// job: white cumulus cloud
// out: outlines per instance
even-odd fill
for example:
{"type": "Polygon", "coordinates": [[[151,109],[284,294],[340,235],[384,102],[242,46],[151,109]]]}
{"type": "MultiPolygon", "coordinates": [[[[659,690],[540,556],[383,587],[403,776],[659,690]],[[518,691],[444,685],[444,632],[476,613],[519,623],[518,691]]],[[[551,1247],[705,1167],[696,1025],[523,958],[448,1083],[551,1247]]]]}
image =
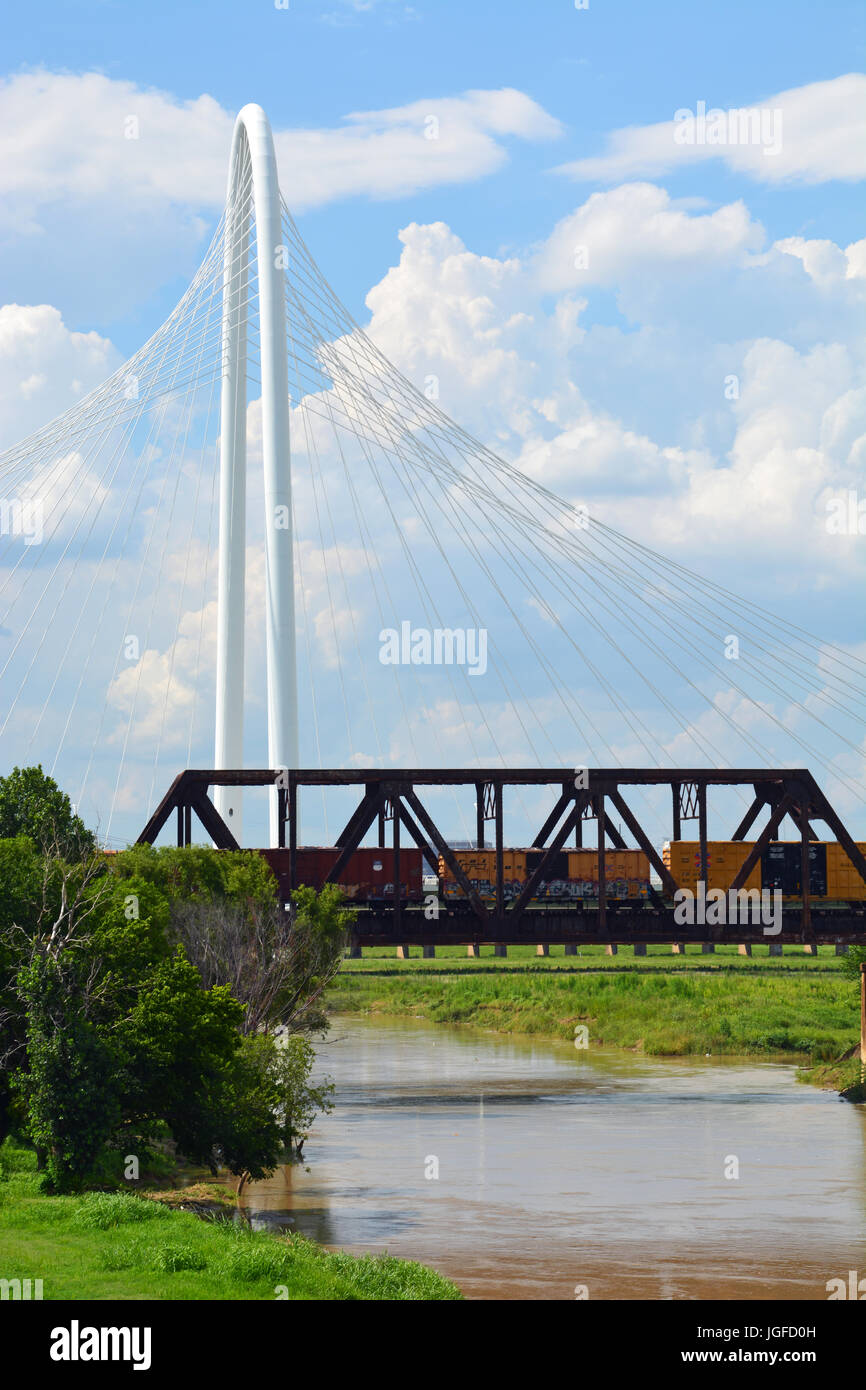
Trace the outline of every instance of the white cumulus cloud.
{"type": "Polygon", "coordinates": [[[609,182],[638,177],[656,177],[673,169],[719,158],[731,169],[760,182],[816,184],[832,180],[854,181],[866,177],[866,75],[850,73],[829,80],[812,83],[764,97],[737,108],[725,107],[701,94],[693,101],[683,100],[677,110],[695,115],[694,142],[684,143],[685,121],[673,119],[638,127],[623,128],[610,134],[605,152],[561,165],[558,171],[588,182],[609,182]],[[706,140],[699,142],[698,100],[703,101],[706,140]],[[742,113],[758,112],[763,125],[742,113]],[[711,116],[715,111],[725,112],[723,121],[711,116]]]}

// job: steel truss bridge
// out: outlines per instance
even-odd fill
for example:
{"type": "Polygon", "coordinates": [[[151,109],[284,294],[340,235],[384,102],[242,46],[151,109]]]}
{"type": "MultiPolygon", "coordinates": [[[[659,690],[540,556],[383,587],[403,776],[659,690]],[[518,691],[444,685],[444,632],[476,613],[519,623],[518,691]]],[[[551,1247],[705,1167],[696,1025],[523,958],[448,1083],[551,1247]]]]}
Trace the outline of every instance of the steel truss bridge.
{"type": "Polygon", "coordinates": [[[355,946],[543,943],[586,944],[763,942],[817,944],[866,941],[866,901],[827,905],[809,892],[809,845],[819,839],[815,824],[823,823],[866,883],[866,860],[811,773],[804,769],[590,769],[586,787],[577,787],[574,769],[474,769],[398,770],[187,770],[178,775],[136,841],[151,845],[174,814],[179,847],[192,843],[193,814],[218,849],[241,848],[208,794],[213,787],[277,787],[278,846],[288,849],[289,872],[284,899],[296,885],[302,788],[358,788],[359,802],[334,841],[340,852],[325,881],[334,883],[371,830],[380,846],[393,846],[395,883],[400,881],[400,846],[412,842],[433,865],[442,857],[465,896],[461,901],[439,901],[436,919],[396,896],[393,904],[358,908],[355,946]],[[671,839],[681,839],[683,822],[696,821],[701,880],[708,880],[708,801],[713,788],[750,787],[753,800],[729,839],[740,842],[762,821],[752,848],[726,890],[741,890],[786,818],[792,819],[801,848],[802,899],[783,903],[781,932],[768,937],[759,921],[722,925],[680,924],[674,918],[674,895],[680,887],[626,799],[629,787],[667,787],[671,800],[671,839]],[[423,797],[427,788],[468,787],[475,792],[478,846],[485,845],[485,827],[492,821],[496,879],[495,902],[488,906],[474,889],[423,797]],[[558,799],[529,847],[542,852],[516,898],[506,903],[504,888],[504,822],[507,789],[529,786],[553,788],[558,799]],[[570,842],[598,851],[598,900],[551,906],[531,901],[540,881],[550,876],[553,859],[570,842]],[[644,900],[613,900],[606,895],[606,849],[643,849],[660,882],[644,900]],[[613,816],[627,829],[633,845],[628,845],[613,816]],[[585,830],[594,821],[594,834],[585,841],[585,830]]]}

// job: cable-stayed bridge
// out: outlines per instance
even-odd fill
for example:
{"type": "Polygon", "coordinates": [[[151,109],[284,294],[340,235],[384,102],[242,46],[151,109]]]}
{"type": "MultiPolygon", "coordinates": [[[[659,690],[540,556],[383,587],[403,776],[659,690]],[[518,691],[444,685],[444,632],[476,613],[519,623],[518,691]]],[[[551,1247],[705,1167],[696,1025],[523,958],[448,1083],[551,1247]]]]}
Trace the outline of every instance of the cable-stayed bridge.
{"type": "MultiPolygon", "coordinates": [[[[792,792],[784,810],[801,826],[821,810],[844,804],[847,819],[861,815],[866,663],[712,578],[695,573],[550,491],[465,432],[383,355],[339,301],[308,250],[279,191],[271,132],[261,108],[246,107],[235,126],[225,210],[194,280],[174,311],[136,354],[75,407],[0,456],[0,762],[42,762],[109,844],[133,839],[159,806],[179,767],[322,774],[304,816],[307,839],[335,845],[358,809],[352,786],[405,769],[464,769],[468,800],[453,779],[428,784],[438,835],[477,843],[477,803],[502,769],[515,774],[507,838],[530,846],[560,800],[569,769],[687,769],[664,789],[649,776],[633,785],[643,833],[657,846],[672,833],[670,787],[713,769],[752,769],[745,783],[724,779],[705,834],[727,837],[753,804],[762,769],[808,768],[817,795],[792,792]],[[522,778],[519,770],[554,769],[556,777],[522,778]]],[[[212,780],[216,814],[236,843],[279,843],[290,823],[277,781],[242,809],[239,777],[212,780]]]]}

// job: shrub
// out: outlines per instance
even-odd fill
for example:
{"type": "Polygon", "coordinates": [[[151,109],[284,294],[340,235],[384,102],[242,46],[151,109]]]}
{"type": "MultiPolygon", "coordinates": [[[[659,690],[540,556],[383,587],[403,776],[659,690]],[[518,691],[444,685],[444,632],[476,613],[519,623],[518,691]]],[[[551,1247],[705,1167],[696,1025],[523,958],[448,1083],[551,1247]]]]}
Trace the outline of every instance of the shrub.
{"type": "Polygon", "coordinates": [[[286,1276],[293,1259],[290,1248],[269,1238],[262,1240],[248,1239],[238,1240],[220,1261],[220,1272],[230,1278],[244,1282],[265,1279],[278,1282],[286,1276]]]}
{"type": "Polygon", "coordinates": [[[163,1219],[170,1215],[169,1211],[159,1203],[148,1201],[126,1193],[91,1193],[82,1198],[73,1219],[74,1225],[93,1230],[107,1230],[121,1225],[163,1219]]]}
{"type": "Polygon", "coordinates": [[[162,1272],[173,1273],[185,1270],[201,1270],[207,1267],[207,1257],[190,1245],[165,1242],[158,1244],[151,1249],[149,1262],[154,1269],[162,1272]]]}

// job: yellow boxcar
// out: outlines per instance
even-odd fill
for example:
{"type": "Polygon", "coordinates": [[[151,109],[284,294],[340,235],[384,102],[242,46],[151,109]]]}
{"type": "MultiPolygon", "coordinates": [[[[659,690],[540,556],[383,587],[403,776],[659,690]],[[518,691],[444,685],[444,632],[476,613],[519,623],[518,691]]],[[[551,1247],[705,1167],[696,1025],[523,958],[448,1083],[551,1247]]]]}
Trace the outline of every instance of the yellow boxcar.
{"type": "MultiPolygon", "coordinates": [[[[642,850],[618,850],[608,849],[605,854],[606,896],[611,899],[648,898],[650,870],[648,857],[642,850]]],[[[573,884],[586,885],[586,892],[575,892],[572,896],[598,898],[598,855],[596,850],[581,849],[568,851],[569,881],[573,884]]]]}
{"type": "MultiPolygon", "coordinates": [[[[707,841],[707,887],[727,890],[752,848],[754,842],[735,841],[725,842],[707,841]]],[[[700,845],[698,841],[674,841],[664,843],[662,855],[663,861],[679,886],[696,892],[700,869],[700,845]]],[[[750,873],[744,887],[748,889],[761,889],[761,868],[759,860],[750,873]]]]}
{"type": "MultiPolygon", "coordinates": [[[[474,889],[484,902],[495,901],[496,889],[496,856],[494,850],[455,850],[454,855],[474,889]]],[[[518,896],[526,875],[526,851],[509,849],[503,851],[504,893],[506,901],[518,896]]],[[[445,899],[459,899],[464,897],[463,891],[440,855],[439,864],[439,874],[445,899]]]]}
{"type": "MultiPolygon", "coordinates": [[[[596,850],[582,849],[560,852],[557,876],[540,884],[535,900],[548,902],[593,899],[598,897],[598,856],[596,850]]],[[[646,898],[649,892],[649,860],[641,850],[611,850],[606,853],[606,892],[609,899],[646,898]]],[[[475,890],[484,902],[495,902],[496,882],[496,851],[486,850],[454,850],[455,857],[475,890]]],[[[528,876],[527,855],[538,855],[539,851],[505,849],[503,853],[504,899],[509,902],[518,896],[528,876]]],[[[444,897],[448,900],[464,897],[461,889],[440,855],[439,872],[444,897]]]]}
{"type": "MultiPolygon", "coordinates": [[[[840,844],[831,841],[826,847],[827,899],[866,901],[866,884],[840,844]]],[[[866,856],[866,844],[859,842],[856,847],[866,856]]]]}

